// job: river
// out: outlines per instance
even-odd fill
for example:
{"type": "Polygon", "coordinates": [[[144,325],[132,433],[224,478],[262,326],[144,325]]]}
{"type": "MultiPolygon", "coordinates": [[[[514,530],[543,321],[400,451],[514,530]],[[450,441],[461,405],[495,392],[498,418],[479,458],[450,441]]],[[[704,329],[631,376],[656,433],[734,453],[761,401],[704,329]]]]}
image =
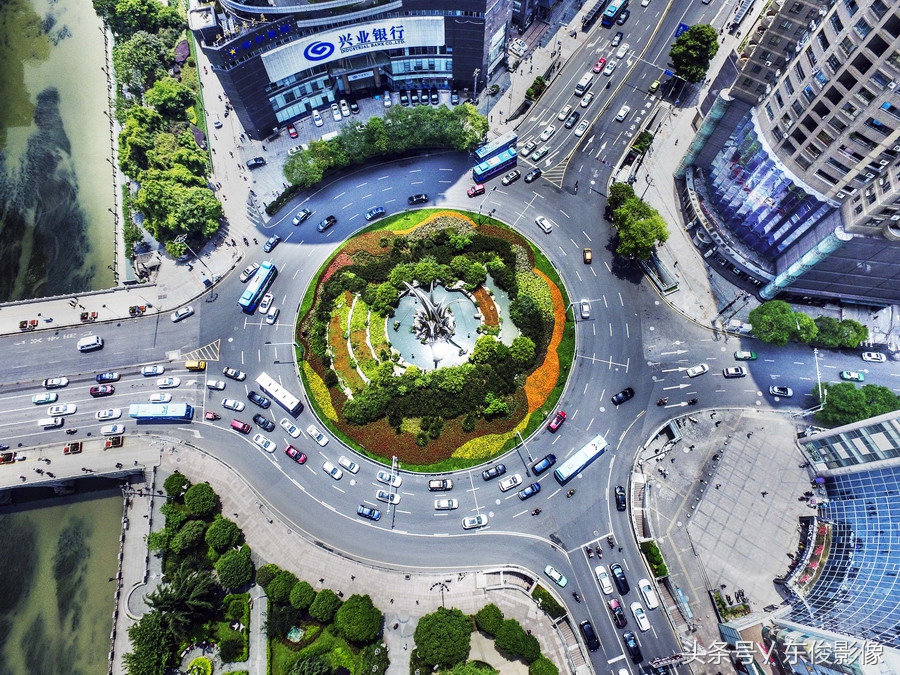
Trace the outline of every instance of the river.
{"type": "Polygon", "coordinates": [[[104,33],[90,2],[73,0],[9,0],[0,4],[0,93],[0,215],[0,301],[74,293],[113,286],[113,273],[108,266],[114,263],[114,204],[111,142],[107,100],[104,33]]]}

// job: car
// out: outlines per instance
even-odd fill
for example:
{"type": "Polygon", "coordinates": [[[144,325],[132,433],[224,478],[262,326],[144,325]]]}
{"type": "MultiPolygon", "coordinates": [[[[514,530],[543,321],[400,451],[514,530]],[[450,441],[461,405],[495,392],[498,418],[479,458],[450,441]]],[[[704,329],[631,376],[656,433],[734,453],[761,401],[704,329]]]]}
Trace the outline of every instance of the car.
{"type": "Polygon", "coordinates": [[[558,411],[553,418],[547,425],[548,430],[555,433],[562,425],[568,417],[564,411],[558,411]]]}
{"type": "Polygon", "coordinates": [[[585,108],[594,100],[595,94],[592,92],[587,92],[582,98],[580,105],[580,107],[585,108]]]}
{"type": "Polygon", "coordinates": [[[101,427],[100,431],[102,435],[107,436],[119,435],[125,433],[125,428],[124,424],[114,424],[110,425],[106,425],[101,427]]]}
{"type": "Polygon", "coordinates": [[[280,314],[280,309],[272,307],[267,313],[265,318],[266,324],[270,325],[274,325],[277,321],[280,314]]]}
{"type": "Polygon", "coordinates": [[[563,121],[568,116],[572,109],[572,105],[568,104],[561,110],[557,117],[557,121],[563,121]]]}
{"type": "Polygon", "coordinates": [[[260,302],[259,307],[260,312],[263,313],[267,312],[271,305],[274,299],[274,295],[271,293],[266,293],[260,302]]]}
{"type": "Polygon", "coordinates": [[[630,16],[630,10],[626,9],[621,13],[620,17],[616,20],[617,25],[624,25],[630,16]]]}
{"type": "Polygon", "coordinates": [[[488,524],[488,515],[480,514],[475,516],[469,516],[462,519],[462,525],[463,529],[472,529],[484,527],[488,524]]]}
{"type": "Polygon", "coordinates": [[[538,226],[544,233],[548,234],[552,232],[553,227],[552,223],[543,216],[538,216],[535,220],[535,222],[538,226]]]}
{"type": "Polygon", "coordinates": [[[583,298],[579,301],[580,313],[582,319],[586,320],[590,318],[591,308],[589,300],[583,298]]]}
{"type": "Polygon", "coordinates": [[[292,445],[287,445],[284,452],[290,458],[294,461],[299,464],[304,464],[307,460],[307,456],[302,452],[296,448],[292,445]]]}
{"type": "Polygon", "coordinates": [[[552,137],[556,130],[556,126],[551,124],[546,127],[540,136],[540,140],[544,142],[548,140],[552,137]]]}
{"type": "Polygon", "coordinates": [[[568,582],[567,578],[563,575],[551,565],[547,565],[544,570],[544,573],[555,583],[562,588],[566,586],[568,582]]]}
{"type": "Polygon", "coordinates": [[[43,385],[45,389],[54,389],[67,387],[69,383],[69,379],[65,377],[55,377],[43,380],[43,385]]]}
{"type": "Polygon", "coordinates": [[[339,107],[336,103],[332,103],[330,107],[331,109],[332,117],[334,121],[338,122],[342,120],[342,115],[339,107]]]}
{"type": "Polygon", "coordinates": [[[611,76],[615,70],[617,65],[617,61],[609,61],[603,71],[603,76],[611,76]]]}
{"type": "Polygon", "coordinates": [[[696,377],[705,373],[709,371],[709,367],[706,363],[701,363],[687,369],[686,372],[687,376],[690,378],[696,377]]]}
{"type": "Polygon", "coordinates": [[[430,93],[430,101],[432,105],[437,105],[439,102],[439,97],[437,89],[432,89],[430,93]]]}
{"type": "Polygon", "coordinates": [[[377,509],[369,507],[365,505],[360,505],[357,510],[357,514],[362,517],[369,519],[373,521],[378,521],[381,517],[381,512],[377,509]]]}
{"type": "Polygon", "coordinates": [[[222,400],[222,405],[227,409],[239,412],[243,411],[245,409],[245,405],[243,402],[233,399],[226,398],[222,400]]]}
{"type": "Polygon", "coordinates": [[[216,391],[220,391],[225,389],[226,383],[222,380],[217,380],[213,379],[207,381],[206,385],[207,389],[216,391]]]}
{"type": "Polygon", "coordinates": [[[287,130],[289,134],[290,138],[294,139],[298,137],[298,133],[293,123],[288,123],[287,126],[287,130]]]}
{"type": "Polygon", "coordinates": [[[537,142],[532,140],[525,144],[520,152],[520,156],[526,157],[529,155],[537,148],[538,144],[537,142]]]}
{"type": "Polygon", "coordinates": [[[615,47],[619,45],[623,39],[624,35],[622,31],[617,31],[613,38],[611,42],[611,46],[615,47]]]}
{"type": "Polygon", "coordinates": [[[402,476],[398,473],[396,474],[391,471],[381,470],[376,473],[376,479],[380,482],[384,483],[392,487],[399,488],[402,483],[402,476]]]}
{"type": "Polygon", "coordinates": [[[449,498],[444,498],[440,499],[436,499],[434,502],[434,510],[453,510],[459,507],[459,502],[457,499],[449,498]]]}
{"type": "Polygon", "coordinates": [[[582,120],[576,128],[573,134],[577,137],[581,137],[586,131],[590,124],[588,120],[582,120]]]}
{"type": "Polygon", "coordinates": [[[106,372],[97,375],[95,379],[98,384],[110,383],[111,382],[116,382],[120,380],[120,374],[117,372],[106,372]]]}
{"type": "Polygon", "coordinates": [[[587,247],[583,249],[583,260],[584,264],[592,264],[592,249],[587,247]]]}
{"type": "Polygon", "coordinates": [[[262,434],[257,433],[253,437],[253,442],[260,448],[270,453],[274,453],[277,447],[276,443],[262,434]]]}
{"type": "Polygon", "coordinates": [[[617,485],[614,490],[614,495],[615,503],[617,511],[624,512],[626,509],[627,501],[625,488],[621,485],[617,485]]]}
{"type": "Polygon", "coordinates": [[[518,498],[523,501],[526,500],[539,493],[541,489],[540,483],[532,483],[518,492],[518,498]]]}
{"type": "Polygon", "coordinates": [[[260,413],[258,413],[253,416],[253,421],[260,427],[269,433],[275,429],[275,422],[260,413]]]}
{"type": "Polygon", "coordinates": [[[610,567],[610,572],[617,587],[621,595],[625,595],[631,590],[622,567],[619,563],[613,563],[610,567]]]}
{"type": "Polygon", "coordinates": [[[429,491],[448,491],[453,489],[453,483],[452,479],[432,479],[428,481],[428,487],[429,491]]]}
{"type": "Polygon", "coordinates": [[[185,306],[175,311],[171,316],[171,320],[174,324],[194,314],[194,310],[192,306],[185,306]]]}
{"type": "Polygon", "coordinates": [[[612,594],[613,590],[611,581],[608,573],[606,567],[602,565],[595,566],[595,573],[602,592],[607,595],[612,594]]]}
{"type": "Polygon", "coordinates": [[[313,120],[316,127],[322,127],[324,123],[322,118],[318,110],[313,110],[312,113],[313,120]]]}
{"type": "Polygon", "coordinates": [[[607,59],[601,56],[591,70],[596,74],[601,73],[607,63],[607,59]]]}
{"type": "Polygon", "coordinates": [[[410,99],[408,94],[406,90],[400,90],[399,94],[401,106],[410,106],[410,99]]]}
{"type": "Polygon", "coordinates": [[[507,472],[507,467],[501,463],[494,466],[484,470],[482,473],[483,480],[488,481],[503,475],[507,472]]]}
{"type": "Polygon", "coordinates": [[[621,107],[616,116],[616,121],[623,122],[627,117],[631,110],[629,106],[626,105],[621,107]]]}
{"type": "Polygon", "coordinates": [[[611,397],[611,402],[615,405],[619,405],[633,398],[635,392],[632,387],[627,387],[621,391],[611,397]]]}
{"type": "Polygon", "coordinates": [[[597,651],[600,647],[600,642],[594,629],[590,621],[584,620],[579,625],[581,631],[589,650],[592,651],[597,651]]]}
{"type": "Polygon", "coordinates": [[[501,180],[502,185],[507,186],[516,181],[521,177],[521,173],[518,169],[514,169],[503,176],[501,180]]]}
{"type": "Polygon", "coordinates": [[[122,410],[117,408],[108,409],[99,411],[95,414],[97,420],[101,421],[119,419],[122,415],[122,410]]]}
{"type": "Polygon", "coordinates": [[[485,193],[485,186],[482,184],[476,184],[469,187],[467,191],[467,196],[470,198],[481,195],[485,193]]]}
{"type": "Polygon", "coordinates": [[[358,103],[354,100],[349,100],[348,103],[350,110],[351,114],[356,115],[360,113],[360,109],[358,103]]]}
{"type": "Polygon", "coordinates": [[[37,394],[32,397],[32,403],[37,405],[44,404],[55,403],[58,399],[58,393],[47,392],[45,393],[37,394]]]}
{"type": "Polygon", "coordinates": [[[527,49],[527,43],[520,38],[516,38],[509,44],[508,50],[515,55],[521,58],[526,53],[527,49]]]}
{"type": "Polygon", "coordinates": [[[785,398],[789,398],[793,396],[793,391],[790,387],[774,385],[769,387],[769,394],[773,396],[785,398]]]}
{"type": "Polygon", "coordinates": [[[647,606],[647,609],[652,610],[659,607],[659,601],[656,593],[648,579],[644,578],[639,580],[638,587],[642,595],[647,606]]]}
{"type": "Polygon", "coordinates": [[[631,659],[633,663],[637,664],[643,661],[643,657],[635,635],[633,632],[629,631],[623,634],[622,638],[631,659]]]}
{"type": "Polygon", "coordinates": [[[630,48],[630,43],[625,43],[620,46],[615,55],[617,59],[623,59],[627,54],[630,48]]]}
{"type": "Polygon", "coordinates": [[[292,220],[292,224],[295,226],[299,225],[309,218],[312,214],[311,210],[307,208],[304,208],[298,211],[292,220]]]}
{"type": "Polygon", "coordinates": [[[309,425],[306,429],[307,434],[319,445],[323,447],[327,445],[329,440],[318,428],[313,425],[309,425]]]}
{"type": "Polygon", "coordinates": [[[378,490],[376,493],[376,499],[387,503],[393,505],[399,504],[401,498],[399,494],[383,490],[378,490]]]}
{"type": "Polygon", "coordinates": [[[522,483],[522,478],[520,474],[514,474],[499,481],[498,486],[501,492],[506,492],[516,487],[522,483]]]}
{"type": "Polygon", "coordinates": [[[282,429],[287,433],[293,438],[299,438],[300,434],[301,434],[300,429],[287,418],[282,418],[279,423],[282,429]]]}
{"type": "Polygon", "coordinates": [[[614,622],[617,627],[622,628],[627,625],[627,618],[622,607],[621,602],[617,599],[612,599],[607,602],[608,608],[612,615],[614,622]]]}
{"type": "Polygon", "coordinates": [[[882,363],[886,361],[886,357],[884,354],[877,352],[862,352],[861,357],[864,361],[882,363]]]}
{"type": "Polygon", "coordinates": [[[145,377],[158,376],[162,375],[165,371],[165,366],[161,365],[149,365],[141,367],[141,374],[145,377]]]}
{"type": "Polygon", "coordinates": [[[757,353],[752,351],[735,351],[734,356],[735,360],[743,361],[744,360],[757,360],[757,353]]]}
{"type": "Polygon", "coordinates": [[[531,156],[531,160],[538,161],[548,154],[550,149],[550,145],[544,145],[534,152],[531,156]]]}
{"type": "Polygon", "coordinates": [[[566,129],[570,129],[575,126],[575,125],[581,117],[581,113],[577,111],[573,111],[566,120],[564,125],[566,129]]]}
{"type": "Polygon", "coordinates": [[[325,219],[321,221],[317,227],[317,232],[324,232],[331,227],[336,224],[337,220],[334,215],[328,215],[325,219]]]}
{"type": "Polygon", "coordinates": [[[266,159],[260,156],[251,159],[246,161],[246,167],[251,170],[264,167],[267,163],[266,159]]]}
{"type": "Polygon", "coordinates": [[[100,397],[112,395],[115,393],[115,387],[112,385],[101,385],[97,386],[94,386],[90,388],[89,392],[92,397],[100,397]]]}
{"type": "Polygon", "coordinates": [[[408,205],[415,205],[422,204],[428,202],[429,196],[424,193],[420,193],[408,197],[408,205]]]}
{"type": "Polygon", "coordinates": [[[57,404],[49,407],[48,414],[51,417],[58,417],[66,415],[75,414],[77,410],[76,404],[57,404]]]}
{"type": "Polygon", "coordinates": [[[165,377],[157,379],[156,384],[158,388],[163,389],[175,388],[179,386],[181,382],[180,378],[176,377],[165,377]]]}
{"type": "Polygon", "coordinates": [[[454,106],[459,104],[459,94],[457,90],[452,90],[451,93],[450,99],[451,105],[455,105],[454,106]]]}
{"type": "Polygon", "coordinates": [[[339,465],[349,472],[353,474],[358,473],[360,466],[345,456],[341,456],[339,459],[339,465]]]}
{"type": "Polygon", "coordinates": [[[278,235],[273,235],[264,243],[263,248],[265,252],[270,252],[281,242],[282,238],[278,235]]]}
{"type": "Polygon", "coordinates": [[[168,393],[153,393],[149,398],[149,403],[169,403],[172,399],[172,395],[168,393]]]}
{"type": "Polygon", "coordinates": [[[239,381],[244,381],[246,378],[246,373],[237,369],[229,367],[224,367],[222,373],[227,377],[234,380],[239,381]]]}
{"type": "Polygon", "coordinates": [[[240,274],[240,281],[245,284],[256,272],[259,268],[259,263],[252,263],[245,268],[240,274]]]}
{"type": "Polygon", "coordinates": [[[542,168],[534,168],[525,175],[524,179],[525,183],[530,183],[536,180],[542,175],[542,168]]]}
{"type": "Polygon", "coordinates": [[[384,207],[378,206],[369,209],[365,214],[365,219],[368,221],[378,218],[383,217],[386,212],[384,207]]]}
{"type": "Polygon", "coordinates": [[[865,378],[863,373],[856,371],[840,371],[840,377],[842,380],[849,381],[863,382],[865,378]]]}
{"type": "Polygon", "coordinates": [[[644,7],[648,7],[651,1],[652,0],[642,0],[641,2],[641,6],[644,7]]]}
{"type": "Polygon", "coordinates": [[[335,466],[329,461],[325,461],[323,464],[323,469],[327,475],[331,476],[335,480],[340,480],[343,475],[343,471],[339,468],[335,466]]]}
{"type": "Polygon", "coordinates": [[[658,90],[662,83],[658,80],[654,80],[648,89],[648,93],[651,94],[655,94],[658,90]]]}
{"type": "Polygon", "coordinates": [[[748,374],[746,368],[742,367],[730,367],[723,369],[724,378],[739,378],[744,377],[748,374]]]}
{"type": "Polygon", "coordinates": [[[261,395],[254,390],[248,392],[247,396],[250,401],[261,408],[266,409],[270,407],[271,401],[267,398],[261,395]]]}

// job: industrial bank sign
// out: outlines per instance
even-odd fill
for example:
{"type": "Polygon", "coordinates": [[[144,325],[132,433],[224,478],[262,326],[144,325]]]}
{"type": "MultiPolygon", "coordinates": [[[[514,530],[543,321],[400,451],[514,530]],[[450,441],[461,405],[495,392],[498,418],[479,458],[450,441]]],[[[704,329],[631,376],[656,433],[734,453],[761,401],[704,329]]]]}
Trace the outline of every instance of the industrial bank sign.
{"type": "Polygon", "coordinates": [[[371,22],[321,33],[285,45],[262,55],[262,59],[271,82],[278,81],[299,72],[340,59],[357,56],[365,53],[398,48],[440,46],[445,44],[443,17],[405,17],[371,22]]]}

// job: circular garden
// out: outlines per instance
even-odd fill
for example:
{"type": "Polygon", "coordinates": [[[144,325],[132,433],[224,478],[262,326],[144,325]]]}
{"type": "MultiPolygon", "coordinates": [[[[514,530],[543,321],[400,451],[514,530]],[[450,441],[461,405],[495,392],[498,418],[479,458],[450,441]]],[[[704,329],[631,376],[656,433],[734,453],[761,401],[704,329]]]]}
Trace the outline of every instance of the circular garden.
{"type": "Polygon", "coordinates": [[[574,353],[574,326],[565,319],[569,300],[556,270],[528,239],[492,218],[477,221],[475,214],[443,210],[421,210],[390,217],[347,240],[323,266],[301,304],[296,335],[301,376],[317,414],[334,434],[365,455],[388,462],[395,456],[406,469],[434,471],[454,470],[480,463],[514,448],[518,435],[526,436],[542,424],[560,396],[574,353]]]}

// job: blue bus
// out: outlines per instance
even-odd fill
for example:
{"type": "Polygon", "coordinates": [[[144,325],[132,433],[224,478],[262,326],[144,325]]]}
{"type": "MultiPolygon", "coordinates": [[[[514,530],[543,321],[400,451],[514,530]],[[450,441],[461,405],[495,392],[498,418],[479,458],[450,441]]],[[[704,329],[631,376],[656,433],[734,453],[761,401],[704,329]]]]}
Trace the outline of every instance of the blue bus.
{"type": "Polygon", "coordinates": [[[515,148],[508,148],[499,154],[475,166],[472,172],[473,180],[477,183],[481,183],[507,170],[516,166],[517,160],[517,152],[515,148]]]}
{"type": "Polygon", "coordinates": [[[249,314],[253,314],[262,298],[262,297],[269,289],[277,274],[277,268],[271,261],[264,261],[249,282],[241,296],[238,303],[244,312],[249,314]]]}
{"type": "Polygon", "coordinates": [[[603,453],[609,445],[601,435],[597,435],[581,449],[570,457],[553,472],[560,485],[565,483],[603,453]]]}
{"type": "Polygon", "coordinates": [[[502,135],[496,139],[485,144],[476,149],[474,153],[476,160],[476,164],[482,163],[508,149],[516,146],[518,139],[517,135],[513,130],[502,135]]]}
{"type": "Polygon", "coordinates": [[[613,26],[627,6],[628,4],[628,0],[612,0],[607,7],[602,16],[601,23],[602,27],[609,27],[613,26]]]}
{"type": "Polygon", "coordinates": [[[190,422],[193,418],[194,410],[191,405],[183,403],[169,403],[163,404],[144,403],[130,405],[128,414],[138,422],[190,422]]]}

